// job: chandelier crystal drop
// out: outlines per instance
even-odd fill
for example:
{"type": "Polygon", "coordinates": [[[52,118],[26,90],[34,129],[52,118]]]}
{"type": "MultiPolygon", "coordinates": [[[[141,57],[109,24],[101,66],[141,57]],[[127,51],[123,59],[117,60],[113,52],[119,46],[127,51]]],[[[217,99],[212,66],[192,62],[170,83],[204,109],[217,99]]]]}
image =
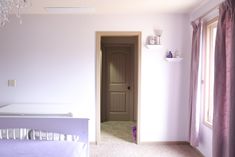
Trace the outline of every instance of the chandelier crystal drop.
{"type": "Polygon", "coordinates": [[[20,9],[27,7],[30,5],[29,0],[0,0],[0,27],[6,26],[5,25],[8,21],[9,23],[9,15],[11,14],[15,11],[16,11],[16,15],[19,19],[20,17],[20,9]]]}

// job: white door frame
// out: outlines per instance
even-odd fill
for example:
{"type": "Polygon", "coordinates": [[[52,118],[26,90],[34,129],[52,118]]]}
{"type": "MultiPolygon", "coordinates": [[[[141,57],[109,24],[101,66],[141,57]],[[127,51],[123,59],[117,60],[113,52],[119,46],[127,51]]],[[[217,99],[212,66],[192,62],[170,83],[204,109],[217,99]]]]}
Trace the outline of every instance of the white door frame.
{"type": "Polygon", "coordinates": [[[96,72],[95,76],[96,82],[95,100],[96,106],[96,144],[99,144],[101,140],[101,128],[100,124],[101,110],[101,82],[102,82],[101,78],[102,74],[101,75],[102,69],[102,61],[101,42],[101,37],[127,37],[137,37],[138,39],[137,48],[138,46],[137,55],[137,67],[135,68],[136,70],[137,76],[136,89],[137,95],[136,93],[137,98],[136,102],[137,110],[137,144],[141,143],[140,142],[140,86],[140,78],[141,56],[141,32],[108,32],[104,31],[106,32],[96,32],[96,72]]]}

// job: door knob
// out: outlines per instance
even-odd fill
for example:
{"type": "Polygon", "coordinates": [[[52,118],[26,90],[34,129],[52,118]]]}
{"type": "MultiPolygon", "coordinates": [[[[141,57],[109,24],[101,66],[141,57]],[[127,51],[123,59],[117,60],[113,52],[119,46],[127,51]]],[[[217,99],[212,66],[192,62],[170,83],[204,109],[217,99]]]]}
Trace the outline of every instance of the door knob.
{"type": "Polygon", "coordinates": [[[129,90],[132,88],[129,86],[126,88],[129,90]]]}

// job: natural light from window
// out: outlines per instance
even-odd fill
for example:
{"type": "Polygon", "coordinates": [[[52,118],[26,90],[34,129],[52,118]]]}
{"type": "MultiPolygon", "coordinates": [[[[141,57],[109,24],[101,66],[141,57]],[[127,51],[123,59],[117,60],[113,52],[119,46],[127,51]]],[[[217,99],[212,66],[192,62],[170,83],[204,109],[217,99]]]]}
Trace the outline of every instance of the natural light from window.
{"type": "Polygon", "coordinates": [[[213,107],[214,101],[213,103],[214,87],[214,64],[215,44],[217,28],[217,20],[213,20],[213,22],[209,22],[207,25],[206,32],[206,52],[204,62],[204,85],[204,108],[205,106],[204,115],[204,121],[207,125],[212,126],[213,118],[213,107]]]}

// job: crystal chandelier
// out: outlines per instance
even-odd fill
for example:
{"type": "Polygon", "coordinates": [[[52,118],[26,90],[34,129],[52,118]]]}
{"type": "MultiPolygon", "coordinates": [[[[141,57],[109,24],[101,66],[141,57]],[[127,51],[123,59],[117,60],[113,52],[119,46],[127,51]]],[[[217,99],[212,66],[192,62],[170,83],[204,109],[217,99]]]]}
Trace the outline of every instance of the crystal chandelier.
{"type": "Polygon", "coordinates": [[[9,23],[9,14],[10,14],[15,11],[16,11],[16,15],[19,19],[20,17],[20,9],[27,7],[30,5],[29,2],[29,0],[0,0],[0,27],[3,27],[8,21],[9,23]]]}

